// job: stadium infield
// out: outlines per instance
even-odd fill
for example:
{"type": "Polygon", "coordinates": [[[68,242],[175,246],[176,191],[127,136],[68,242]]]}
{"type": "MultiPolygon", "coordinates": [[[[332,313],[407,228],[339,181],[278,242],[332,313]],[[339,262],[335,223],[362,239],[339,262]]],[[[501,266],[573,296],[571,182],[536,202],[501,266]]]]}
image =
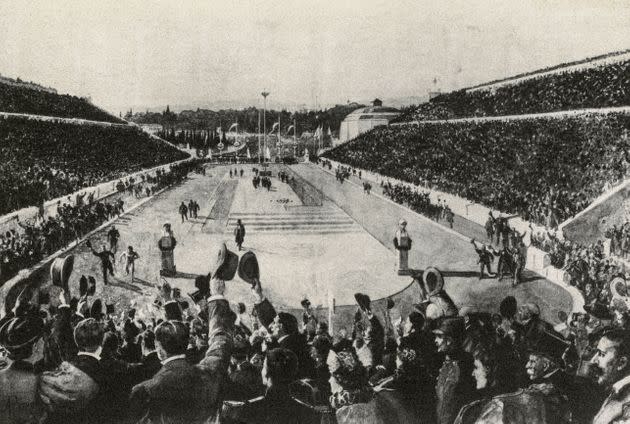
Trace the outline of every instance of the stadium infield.
{"type": "MultiPolygon", "coordinates": [[[[334,177],[311,165],[295,165],[292,169],[324,193],[327,198],[321,207],[304,206],[290,187],[274,177],[271,191],[252,188],[252,165],[237,165],[245,170],[244,178],[229,178],[227,166],[209,166],[206,175],[191,174],[186,182],[162,193],[114,223],[121,233],[114,278],[110,278],[110,285],[103,286],[99,262],[82,243],[71,252],[75,255],[75,266],[70,281],[71,290],[77,295],[79,278],[82,274],[95,276],[97,280],[96,297],[117,305],[118,312],[134,304],[139,316],[151,317],[157,314],[153,302],[157,294],[157,285],[163,281],[159,275],[160,262],[157,244],[164,223],[170,222],[178,242],[175,253],[178,276],[166,279],[170,284],[181,289],[183,296],[194,290],[193,280],[196,275],[207,273],[210,253],[218,242],[225,241],[230,249],[236,250],[232,233],[236,219],[243,220],[247,231],[243,248],[256,252],[261,268],[261,279],[265,293],[278,308],[296,311],[302,298],[308,297],[315,306],[327,307],[333,297],[337,306],[354,304],[353,294],[360,291],[378,299],[394,294],[401,305],[419,302],[418,293],[410,278],[395,274],[395,252],[391,243],[398,219],[405,216],[414,243],[409,262],[416,270],[435,265],[446,274],[446,289],[459,306],[470,306],[480,310],[496,311],[502,297],[512,293],[520,302],[531,301],[539,304],[545,319],[555,323],[557,311],[571,309],[571,297],[561,288],[532,273],[526,273],[524,283],[512,289],[510,278],[500,282],[495,279],[478,280],[476,256],[466,237],[450,232],[410,211],[375,196],[366,196],[357,185],[336,183],[334,177]],[[136,263],[136,277],[133,283],[125,273],[118,256],[131,244],[141,257],[136,263]],[[199,217],[182,223],[177,211],[178,204],[195,199],[201,206],[199,217]]],[[[252,303],[249,286],[237,277],[228,286],[226,296],[233,302],[244,302],[250,311],[252,303]]],[[[91,238],[93,245],[98,248],[104,243],[109,226],[91,238]]],[[[50,284],[48,276],[35,283],[45,285],[50,284]]],[[[403,308],[397,310],[394,316],[405,313],[403,308]]]]}

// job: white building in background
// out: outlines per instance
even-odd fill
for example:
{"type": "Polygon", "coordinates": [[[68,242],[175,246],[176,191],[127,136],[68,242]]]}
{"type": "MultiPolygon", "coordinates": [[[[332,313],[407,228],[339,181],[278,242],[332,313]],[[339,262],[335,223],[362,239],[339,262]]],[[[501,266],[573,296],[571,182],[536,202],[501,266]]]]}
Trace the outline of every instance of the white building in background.
{"type": "Polygon", "coordinates": [[[376,98],[370,106],[358,109],[350,113],[341,123],[339,133],[339,143],[343,143],[356,137],[360,134],[369,130],[377,126],[386,125],[400,114],[399,110],[394,108],[382,106],[382,101],[376,98]]]}

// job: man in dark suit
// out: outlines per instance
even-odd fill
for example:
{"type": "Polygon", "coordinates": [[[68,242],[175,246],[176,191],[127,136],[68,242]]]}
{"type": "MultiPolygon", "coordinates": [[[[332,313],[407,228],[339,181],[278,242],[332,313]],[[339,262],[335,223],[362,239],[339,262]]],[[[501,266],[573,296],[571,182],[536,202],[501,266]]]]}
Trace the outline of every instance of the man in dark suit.
{"type": "Polygon", "coordinates": [[[229,423],[248,424],[252,423],[269,424],[273,423],[300,424],[321,423],[321,416],[313,408],[291,397],[288,386],[297,378],[298,359],[294,353],[287,349],[277,348],[268,351],[264,363],[262,373],[263,380],[267,388],[265,395],[245,402],[225,402],[222,412],[224,422],[229,423]]]}
{"type": "Polygon", "coordinates": [[[162,362],[162,367],[153,378],[134,387],[131,396],[132,412],[148,421],[157,422],[186,423],[203,421],[216,415],[220,410],[233,343],[232,334],[236,314],[230,310],[228,301],[222,296],[225,288],[224,283],[213,279],[210,284],[211,297],[200,301],[202,315],[207,317],[209,330],[208,347],[204,358],[196,365],[189,364],[186,358],[189,335],[188,326],[181,321],[181,312],[178,301],[168,301],[165,305],[167,319],[155,329],[155,345],[157,353],[162,362]]]}
{"type": "Polygon", "coordinates": [[[164,321],[155,330],[155,343],[158,355],[162,362],[162,368],[150,379],[133,387],[131,395],[132,411],[136,412],[146,420],[157,422],[163,421],[174,422],[194,422],[204,419],[205,415],[201,373],[193,366],[188,363],[185,356],[189,333],[188,328],[184,323],[177,321],[164,321]]]}
{"type": "Polygon", "coordinates": [[[300,378],[312,378],[314,375],[314,363],[310,353],[305,335],[299,333],[297,319],[291,314],[283,312],[276,313],[275,309],[271,303],[263,296],[260,281],[257,279],[253,291],[257,300],[254,309],[261,324],[268,329],[275,340],[271,347],[278,347],[291,350],[298,357],[299,371],[300,378]]]}

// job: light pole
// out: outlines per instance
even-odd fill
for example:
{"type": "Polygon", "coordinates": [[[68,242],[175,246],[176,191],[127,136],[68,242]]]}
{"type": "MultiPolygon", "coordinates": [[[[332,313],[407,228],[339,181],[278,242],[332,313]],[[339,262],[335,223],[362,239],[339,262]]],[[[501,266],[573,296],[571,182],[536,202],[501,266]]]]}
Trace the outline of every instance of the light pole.
{"type": "Polygon", "coordinates": [[[263,96],[264,100],[263,122],[264,143],[264,146],[265,150],[263,153],[263,158],[266,151],[267,146],[266,141],[267,136],[266,127],[266,100],[267,96],[271,93],[264,91],[260,94],[263,96]]]}

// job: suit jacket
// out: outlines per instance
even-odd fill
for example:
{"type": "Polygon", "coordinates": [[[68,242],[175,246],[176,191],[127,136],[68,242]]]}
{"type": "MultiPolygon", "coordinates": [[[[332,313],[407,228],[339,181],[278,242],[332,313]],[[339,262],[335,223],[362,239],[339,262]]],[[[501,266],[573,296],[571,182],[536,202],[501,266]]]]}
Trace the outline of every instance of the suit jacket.
{"type": "MultiPolygon", "coordinates": [[[[307,341],[304,335],[298,333],[290,335],[281,341],[278,341],[277,346],[272,346],[289,349],[295,353],[298,359],[298,364],[300,373],[300,377],[306,378],[310,378],[314,376],[314,368],[315,366],[308,349],[307,341]]],[[[268,329],[270,325],[273,321],[276,315],[275,307],[265,298],[262,302],[254,305],[254,309],[261,324],[268,329]]]]}
{"type": "Polygon", "coordinates": [[[561,424],[571,422],[571,417],[566,396],[562,395],[552,383],[543,383],[541,384],[533,384],[527,388],[514,392],[495,396],[489,400],[481,400],[465,406],[461,411],[456,421],[457,424],[482,423],[531,424],[547,424],[556,423],[561,424]]]}
{"type": "Polygon", "coordinates": [[[316,410],[305,404],[291,397],[289,393],[288,387],[276,388],[271,387],[267,390],[264,396],[242,402],[234,402],[228,401],[224,403],[221,415],[222,421],[228,424],[273,424],[277,423],[290,424],[319,424],[321,420],[321,416],[316,410]]]}
{"type": "Polygon", "coordinates": [[[130,398],[131,410],[138,416],[142,416],[142,421],[149,422],[159,422],[163,421],[184,423],[201,421],[207,417],[204,402],[203,380],[198,369],[188,363],[185,358],[179,358],[164,364],[154,377],[133,387],[130,398]]]}
{"type": "Polygon", "coordinates": [[[474,395],[475,386],[472,374],[473,365],[472,357],[464,352],[458,352],[445,360],[440,370],[435,388],[436,392],[436,419],[439,424],[452,424],[457,416],[460,408],[470,401],[474,395]]]}
{"type": "Polygon", "coordinates": [[[229,303],[221,296],[214,296],[209,299],[207,312],[209,324],[209,346],[205,356],[198,365],[191,365],[183,358],[174,360],[163,365],[153,378],[134,387],[131,396],[131,407],[135,414],[141,416],[145,422],[165,421],[186,423],[202,421],[214,416],[219,412],[227,377],[227,372],[233,344],[232,336],[228,329],[224,328],[225,316],[229,311],[229,303]]]}
{"type": "Polygon", "coordinates": [[[5,423],[32,423],[40,421],[45,415],[45,411],[44,404],[38,396],[39,376],[33,371],[33,367],[29,363],[21,361],[12,362],[4,369],[0,370],[0,422],[5,423]]]}
{"type": "Polygon", "coordinates": [[[226,398],[230,400],[243,401],[261,396],[266,391],[262,381],[261,370],[247,361],[245,361],[236,367],[236,369],[229,374],[230,385],[227,391],[226,398]]]}
{"type": "Polygon", "coordinates": [[[592,424],[625,423],[630,421],[630,376],[627,376],[614,384],[610,393],[597,413],[592,424]]]}

